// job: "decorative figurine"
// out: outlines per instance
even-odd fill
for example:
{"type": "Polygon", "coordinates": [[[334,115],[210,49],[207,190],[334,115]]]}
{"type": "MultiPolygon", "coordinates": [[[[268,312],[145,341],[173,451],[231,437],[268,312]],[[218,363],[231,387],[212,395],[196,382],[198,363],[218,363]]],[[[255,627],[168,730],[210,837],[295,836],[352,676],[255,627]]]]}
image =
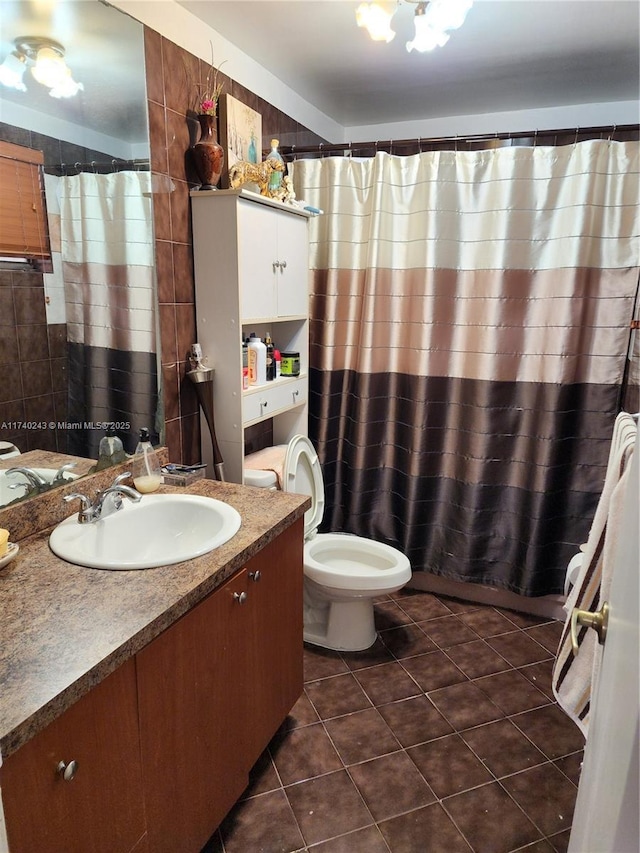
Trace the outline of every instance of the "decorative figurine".
{"type": "Polygon", "coordinates": [[[229,168],[229,179],[230,187],[234,189],[238,188],[248,183],[253,183],[258,185],[261,195],[271,197],[269,189],[269,181],[273,172],[284,172],[284,163],[279,161],[274,158],[268,158],[259,164],[255,164],[245,161],[239,161],[229,168]]]}

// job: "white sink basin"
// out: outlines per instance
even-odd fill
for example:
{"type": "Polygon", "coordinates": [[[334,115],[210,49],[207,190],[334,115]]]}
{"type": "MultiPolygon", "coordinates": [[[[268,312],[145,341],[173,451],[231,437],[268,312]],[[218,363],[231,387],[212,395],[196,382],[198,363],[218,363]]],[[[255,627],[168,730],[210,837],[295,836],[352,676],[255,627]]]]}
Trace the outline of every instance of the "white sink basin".
{"type": "MultiPolygon", "coordinates": [[[[19,473],[7,476],[6,470],[0,470],[0,507],[8,504],[20,498],[22,498],[29,492],[30,486],[28,481],[24,474],[19,473]]],[[[48,483],[52,483],[56,474],[58,469],[52,468],[32,468],[32,470],[41,477],[48,483]]],[[[77,479],[78,475],[74,474],[69,471],[65,471],[63,477],[65,481],[69,481],[77,479]]]]}
{"type": "Polygon", "coordinates": [[[140,570],[174,564],[200,556],[222,545],[234,536],[240,527],[241,519],[237,511],[225,503],[208,497],[193,495],[146,495],[136,504],[125,498],[121,509],[95,522],[79,524],[76,513],[59,524],[50,535],[49,542],[52,551],[66,561],[86,567],[110,570],[140,570]]]}

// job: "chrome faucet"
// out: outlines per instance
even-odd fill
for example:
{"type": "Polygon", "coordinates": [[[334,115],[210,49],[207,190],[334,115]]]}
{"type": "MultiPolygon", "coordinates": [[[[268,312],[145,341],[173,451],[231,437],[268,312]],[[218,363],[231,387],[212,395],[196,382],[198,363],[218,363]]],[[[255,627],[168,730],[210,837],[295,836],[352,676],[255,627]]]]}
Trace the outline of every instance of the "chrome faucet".
{"type": "Polygon", "coordinates": [[[45,479],[33,469],[26,467],[12,467],[6,471],[6,475],[9,476],[17,474],[22,474],[27,480],[31,488],[38,490],[50,486],[45,479]]]}
{"type": "Polygon", "coordinates": [[[123,481],[131,476],[128,471],[117,476],[111,486],[98,492],[93,502],[85,495],[80,493],[75,493],[64,496],[63,501],[68,502],[75,500],[80,500],[81,504],[78,514],[78,523],[82,524],[95,522],[121,509],[123,504],[123,496],[136,503],[140,501],[143,496],[133,488],[123,485],[123,481]]]}

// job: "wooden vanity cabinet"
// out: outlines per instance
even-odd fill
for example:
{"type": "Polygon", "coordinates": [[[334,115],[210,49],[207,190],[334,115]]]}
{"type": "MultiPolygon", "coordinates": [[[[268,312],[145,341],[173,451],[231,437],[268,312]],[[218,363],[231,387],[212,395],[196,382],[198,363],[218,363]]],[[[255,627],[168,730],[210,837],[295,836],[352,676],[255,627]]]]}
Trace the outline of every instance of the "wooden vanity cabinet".
{"type": "Polygon", "coordinates": [[[247,786],[249,771],[302,692],[302,571],[303,523],[300,519],[250,560],[247,565],[140,652],[136,657],[144,786],[150,850],[154,853],[198,853],[247,786]]]}
{"type": "Polygon", "coordinates": [[[6,758],[0,772],[0,782],[10,853],[130,853],[146,853],[145,822],[138,731],[138,720],[134,661],[130,660],[99,684],[13,754],[6,758]],[[57,770],[59,763],[64,762],[71,775],[73,761],[78,763],[73,779],[65,780],[57,770]]]}

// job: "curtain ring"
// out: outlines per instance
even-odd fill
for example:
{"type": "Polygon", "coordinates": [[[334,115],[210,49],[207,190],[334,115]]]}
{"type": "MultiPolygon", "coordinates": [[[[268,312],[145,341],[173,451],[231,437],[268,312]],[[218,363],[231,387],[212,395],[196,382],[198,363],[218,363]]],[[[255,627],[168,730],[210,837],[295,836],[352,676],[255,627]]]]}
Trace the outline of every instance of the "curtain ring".
{"type": "Polygon", "coordinates": [[[580,131],[579,125],[576,129],[575,133],[574,146],[577,145],[578,141],[579,129],[580,131]]]}
{"type": "Polygon", "coordinates": [[[324,159],[324,154],[323,149],[324,145],[325,144],[321,143],[319,145],[319,151],[321,159],[324,159]]]}
{"type": "Polygon", "coordinates": [[[538,128],[536,128],[534,134],[534,148],[537,147],[538,133],[538,128]]]}
{"type": "Polygon", "coordinates": [[[91,161],[91,163],[90,164],[94,174],[98,173],[97,172],[96,167],[96,161],[91,161]]]}
{"type": "Polygon", "coordinates": [[[117,170],[117,162],[115,158],[111,161],[112,168],[112,172],[115,173],[117,170]]]}
{"type": "Polygon", "coordinates": [[[454,141],[454,152],[457,153],[458,153],[458,135],[456,134],[454,141]]]}
{"type": "Polygon", "coordinates": [[[608,142],[611,143],[615,134],[617,126],[614,123],[613,128],[609,136],[608,142]]]}
{"type": "Polygon", "coordinates": [[[422,142],[421,137],[418,137],[418,153],[421,154],[422,152],[422,142]]]}
{"type": "Polygon", "coordinates": [[[352,143],[350,140],[347,154],[348,158],[351,159],[352,157],[352,143]]]}
{"type": "Polygon", "coordinates": [[[295,148],[296,148],[295,144],[291,146],[291,155],[294,161],[294,163],[297,159],[297,157],[295,153],[295,148]]]}

